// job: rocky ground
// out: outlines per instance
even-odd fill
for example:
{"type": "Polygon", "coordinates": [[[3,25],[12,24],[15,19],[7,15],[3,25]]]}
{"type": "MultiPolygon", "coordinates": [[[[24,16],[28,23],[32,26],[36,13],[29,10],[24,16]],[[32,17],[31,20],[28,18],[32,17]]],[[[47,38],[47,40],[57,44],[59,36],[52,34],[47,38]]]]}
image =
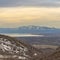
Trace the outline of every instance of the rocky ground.
{"type": "Polygon", "coordinates": [[[54,49],[48,49],[50,48],[44,49],[37,49],[37,48],[30,45],[29,44],[24,42],[20,40],[18,40],[15,38],[10,37],[2,35],[0,35],[0,60],[60,60],[60,47],[56,49],[52,50],[54,49]],[[50,52],[52,53],[49,53],[50,52]]]}
{"type": "Polygon", "coordinates": [[[9,36],[0,35],[0,59],[4,60],[2,59],[15,60],[34,60],[41,59],[43,56],[42,51],[39,50],[26,43],[19,40],[16,40],[16,38],[8,37],[9,36]],[[40,56],[40,57],[39,58],[39,56],[40,56]]]}

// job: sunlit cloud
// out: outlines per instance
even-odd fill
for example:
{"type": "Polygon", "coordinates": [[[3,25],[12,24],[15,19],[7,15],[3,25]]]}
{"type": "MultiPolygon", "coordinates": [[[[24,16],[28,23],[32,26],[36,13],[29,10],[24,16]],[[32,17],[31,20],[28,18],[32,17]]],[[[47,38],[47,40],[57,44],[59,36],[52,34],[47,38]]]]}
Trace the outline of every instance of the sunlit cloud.
{"type": "Polygon", "coordinates": [[[18,26],[23,26],[23,25],[44,25],[44,26],[55,26],[55,27],[58,27],[58,24],[59,24],[60,27],[60,23],[58,23],[58,22],[60,22],[60,8],[45,8],[45,7],[14,7],[14,8],[0,8],[0,22],[1,22],[0,27],[18,27],[18,26]],[[56,22],[57,22],[57,23],[56,22]],[[54,24],[54,25],[53,25],[54,24]]]}
{"type": "Polygon", "coordinates": [[[35,7],[18,7],[16,8],[0,8],[0,19],[8,21],[8,20],[13,21],[11,20],[18,22],[16,21],[25,20],[35,20],[33,19],[37,20],[35,19],[42,20],[60,20],[60,8],[44,8],[40,7],[42,8],[37,7],[39,8],[35,7]]]}

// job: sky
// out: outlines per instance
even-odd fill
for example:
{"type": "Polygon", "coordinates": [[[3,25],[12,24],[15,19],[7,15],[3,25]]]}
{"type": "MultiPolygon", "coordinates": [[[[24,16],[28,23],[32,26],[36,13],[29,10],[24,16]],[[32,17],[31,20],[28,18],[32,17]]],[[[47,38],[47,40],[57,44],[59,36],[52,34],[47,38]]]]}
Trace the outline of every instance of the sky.
{"type": "Polygon", "coordinates": [[[23,26],[33,25],[38,26],[44,26],[51,27],[60,28],[60,0],[0,0],[0,28],[13,28],[23,26]]]}

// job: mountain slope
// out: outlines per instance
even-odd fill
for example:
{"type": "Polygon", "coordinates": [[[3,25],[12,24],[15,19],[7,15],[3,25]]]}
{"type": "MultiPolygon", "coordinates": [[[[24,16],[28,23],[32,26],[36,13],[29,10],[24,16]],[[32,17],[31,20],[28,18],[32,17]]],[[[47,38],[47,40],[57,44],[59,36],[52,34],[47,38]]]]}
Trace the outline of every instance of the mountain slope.
{"type": "Polygon", "coordinates": [[[36,59],[40,60],[43,56],[42,51],[40,51],[30,45],[23,42],[14,38],[2,35],[0,35],[0,59],[4,60],[4,59],[8,60],[6,59],[10,60],[8,59],[13,60],[38,60],[36,59]]]}
{"type": "Polygon", "coordinates": [[[42,60],[60,60],[60,47],[56,49],[56,51],[47,57],[45,57],[47,58],[42,60]]]}

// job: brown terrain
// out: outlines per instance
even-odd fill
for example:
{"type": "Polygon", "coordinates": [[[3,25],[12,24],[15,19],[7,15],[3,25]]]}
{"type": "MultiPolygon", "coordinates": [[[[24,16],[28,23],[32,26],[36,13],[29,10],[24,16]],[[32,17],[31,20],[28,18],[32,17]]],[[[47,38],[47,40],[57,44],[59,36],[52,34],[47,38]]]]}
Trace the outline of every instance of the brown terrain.
{"type": "Polygon", "coordinates": [[[9,36],[0,35],[0,60],[60,60],[60,47],[58,49],[57,46],[53,46],[51,47],[51,45],[48,46],[48,45],[41,45],[39,46],[37,45],[35,46],[35,45],[31,45],[25,42],[15,38],[17,38],[9,37],[9,36]],[[44,48],[44,47],[47,47],[47,48],[44,48]],[[48,48],[48,47],[50,47],[48,48]],[[39,47],[40,47],[40,48],[39,47]],[[39,49],[38,49],[39,48],[39,49]],[[54,48],[54,49],[53,49],[54,48]]]}
{"type": "Polygon", "coordinates": [[[26,44],[26,43],[16,39],[17,38],[7,37],[9,36],[0,35],[0,60],[41,60],[39,59],[43,58],[43,54],[42,51],[39,50],[35,48],[28,44],[26,44]]]}
{"type": "Polygon", "coordinates": [[[44,57],[46,58],[42,60],[60,60],[60,47],[58,48],[57,48],[55,52],[50,55],[46,57],[44,57]]]}

